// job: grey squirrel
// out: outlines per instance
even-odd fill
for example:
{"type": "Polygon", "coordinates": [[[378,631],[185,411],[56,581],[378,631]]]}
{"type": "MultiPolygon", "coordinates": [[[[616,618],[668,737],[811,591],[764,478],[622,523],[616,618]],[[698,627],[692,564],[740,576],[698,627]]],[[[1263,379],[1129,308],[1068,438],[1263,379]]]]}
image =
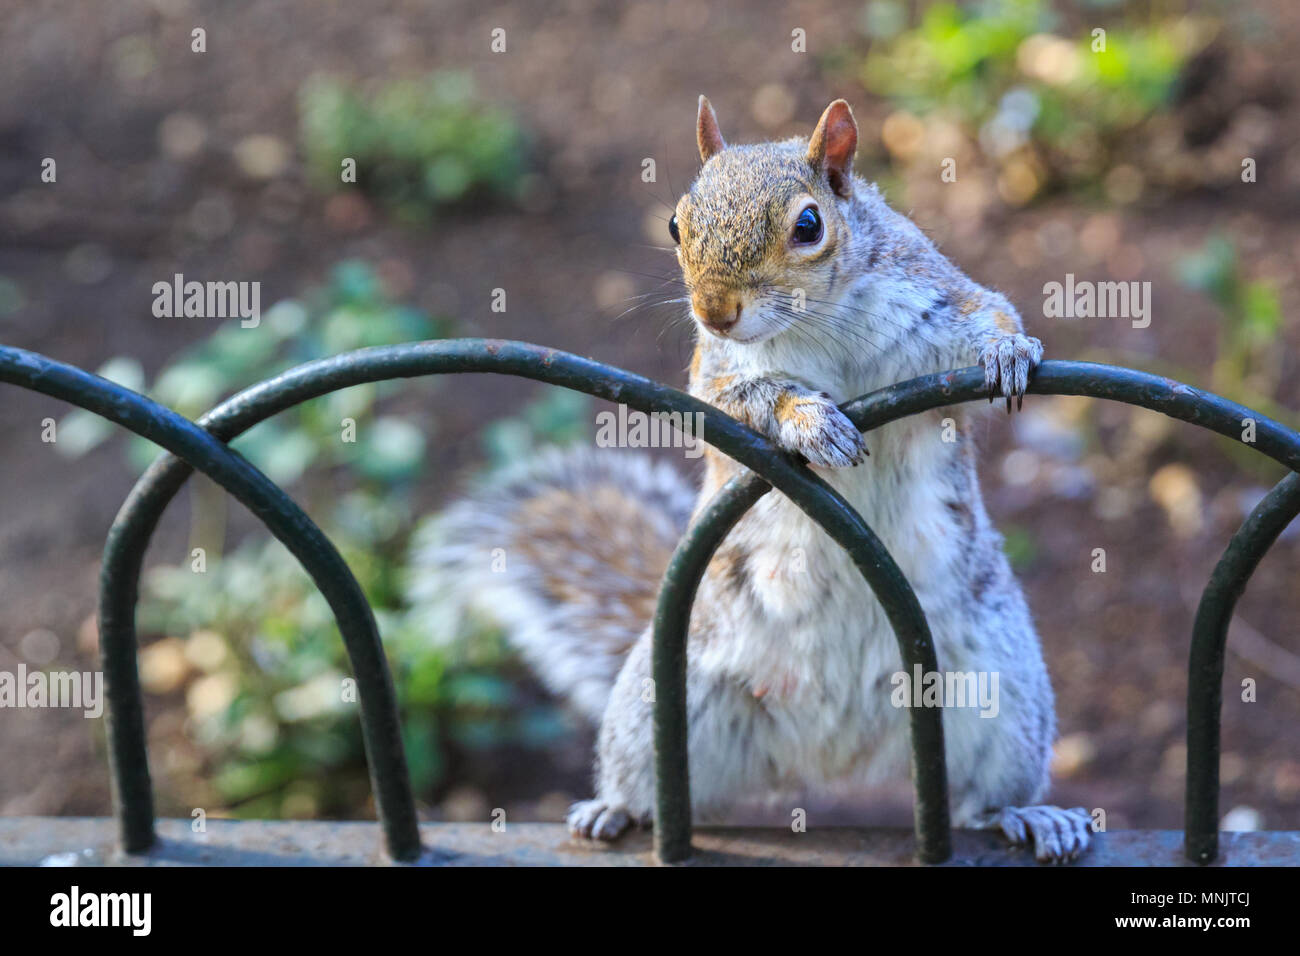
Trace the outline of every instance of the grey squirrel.
{"type": "MultiPolygon", "coordinates": [[[[862,514],[906,573],[929,620],[943,673],[993,675],[997,707],[946,706],[943,713],[953,820],[957,826],[997,829],[1044,861],[1072,860],[1089,845],[1090,817],[1084,810],[1042,806],[1055,728],[1054,698],[1031,617],[981,500],[969,411],[955,407],[906,418],[871,432],[871,451],[835,403],[926,373],[982,363],[990,395],[1019,403],[1043,351],[1004,296],[974,283],[852,169],[859,131],[847,102],[831,102],[808,140],[728,146],[707,99],[700,97],[696,133],[703,166],[669,223],[698,331],[689,390],[804,458],[862,514]]],[[[692,490],[672,469],[630,452],[555,450],[506,472],[422,527],[415,537],[411,597],[417,604],[450,594],[493,616],[548,685],[599,724],[595,798],[573,806],[567,824],[578,837],[609,841],[653,816],[649,624],[659,581],[685,525],[741,467],[709,448],[702,487],[692,490]]],[[[899,702],[899,649],[884,613],[843,550],[786,498],[772,492],[748,512],[721,546],[699,588],[688,645],[689,752],[694,815],[706,821],[745,797],[904,778],[909,772],[908,719],[899,702]]]]}

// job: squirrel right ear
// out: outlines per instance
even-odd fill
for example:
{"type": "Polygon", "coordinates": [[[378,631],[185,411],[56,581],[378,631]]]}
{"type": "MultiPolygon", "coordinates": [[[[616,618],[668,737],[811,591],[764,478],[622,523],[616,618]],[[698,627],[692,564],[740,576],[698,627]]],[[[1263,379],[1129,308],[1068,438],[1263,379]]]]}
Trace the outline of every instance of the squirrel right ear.
{"type": "Polygon", "coordinates": [[[857,150],[858,129],[850,108],[845,100],[839,99],[830,104],[823,114],[811,138],[808,149],[807,159],[811,166],[826,173],[832,190],[839,196],[846,198],[851,194],[851,175],[852,163],[857,150]]]}
{"type": "Polygon", "coordinates": [[[699,99],[697,122],[697,142],[702,162],[706,161],[715,154],[726,148],[726,144],[719,130],[716,116],[710,103],[705,96],[701,95],[699,99]]]}

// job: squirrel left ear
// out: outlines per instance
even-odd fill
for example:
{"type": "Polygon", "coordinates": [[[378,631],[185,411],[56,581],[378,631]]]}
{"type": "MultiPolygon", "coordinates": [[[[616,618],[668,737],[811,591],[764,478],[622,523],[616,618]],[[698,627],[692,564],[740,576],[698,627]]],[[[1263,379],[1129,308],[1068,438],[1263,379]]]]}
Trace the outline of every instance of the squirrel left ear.
{"type": "Polygon", "coordinates": [[[702,161],[706,162],[710,157],[726,148],[726,144],[719,130],[716,116],[710,103],[705,96],[701,94],[699,101],[697,119],[697,143],[702,161]]]}
{"type": "Polygon", "coordinates": [[[851,194],[851,169],[857,146],[858,130],[849,105],[844,99],[837,99],[826,108],[811,138],[808,149],[807,158],[811,166],[826,173],[832,190],[839,196],[846,198],[851,194]]]}

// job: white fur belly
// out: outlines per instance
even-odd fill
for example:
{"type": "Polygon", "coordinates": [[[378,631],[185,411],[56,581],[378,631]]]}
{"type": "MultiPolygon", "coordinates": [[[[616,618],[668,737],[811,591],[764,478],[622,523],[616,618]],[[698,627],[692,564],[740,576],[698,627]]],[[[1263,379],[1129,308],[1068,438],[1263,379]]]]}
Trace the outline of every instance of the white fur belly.
{"type": "MultiPolygon", "coordinates": [[[[727,629],[742,639],[724,641],[706,651],[705,666],[722,668],[748,685],[764,705],[774,724],[774,758],[802,784],[851,778],[868,780],[907,771],[906,713],[890,705],[891,677],[903,668],[897,641],[887,617],[848,553],[784,497],[772,492],[761,500],[733,534],[740,535],[747,551],[756,601],[736,612],[727,629]]],[[[952,522],[932,482],[869,463],[853,470],[818,471],[844,495],[887,547],[914,588],[935,634],[952,633],[961,623],[953,617],[960,605],[957,574],[946,573],[954,555],[952,522]]]]}

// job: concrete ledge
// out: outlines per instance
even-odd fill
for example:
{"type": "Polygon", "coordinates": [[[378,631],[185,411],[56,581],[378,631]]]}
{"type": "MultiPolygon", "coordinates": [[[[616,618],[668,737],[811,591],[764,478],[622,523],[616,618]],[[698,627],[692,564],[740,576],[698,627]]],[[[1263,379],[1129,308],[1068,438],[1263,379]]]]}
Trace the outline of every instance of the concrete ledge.
{"type": "MultiPolygon", "coordinates": [[[[364,822],[208,820],[206,833],[193,833],[190,819],[158,820],[159,843],[147,855],[125,856],[116,849],[116,821],[104,818],[0,817],[0,866],[359,866],[392,865],[381,851],[378,825],[364,822]]],[[[571,839],[561,823],[514,823],[498,834],[488,824],[430,823],[420,826],[426,850],[422,866],[654,866],[649,832],[636,831],[612,846],[595,846],[571,839]]],[[[696,865],[913,866],[911,831],[896,829],[823,828],[799,834],[780,828],[718,828],[696,830],[696,865]]],[[[1182,858],[1182,831],[1117,831],[1095,835],[1093,848],[1073,866],[1193,866],[1182,858]]],[[[1300,832],[1223,833],[1219,866],[1300,866],[1300,832]]],[[[946,866],[1037,866],[1029,851],[1009,847],[998,835],[984,832],[955,831],[953,859],[946,866]]]]}

